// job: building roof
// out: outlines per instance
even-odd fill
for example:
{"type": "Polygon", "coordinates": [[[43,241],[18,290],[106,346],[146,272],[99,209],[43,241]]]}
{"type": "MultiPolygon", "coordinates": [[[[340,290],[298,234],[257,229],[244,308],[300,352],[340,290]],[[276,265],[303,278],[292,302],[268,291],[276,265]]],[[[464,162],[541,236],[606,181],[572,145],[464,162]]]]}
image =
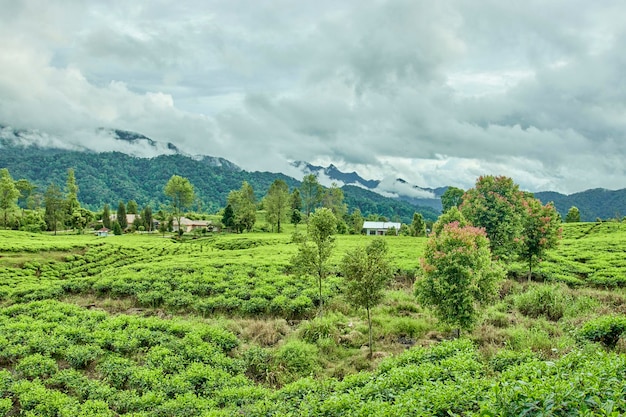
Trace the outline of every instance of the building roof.
{"type": "MultiPolygon", "coordinates": [[[[212,223],[210,221],[202,220],[192,220],[185,217],[181,217],[180,221],[181,225],[186,226],[207,226],[212,223]]],[[[176,224],[178,219],[174,219],[174,223],[176,224]]]]}
{"type": "Polygon", "coordinates": [[[369,221],[365,221],[363,224],[363,228],[366,229],[389,229],[393,227],[397,230],[401,228],[401,223],[393,222],[383,222],[369,221]]]}

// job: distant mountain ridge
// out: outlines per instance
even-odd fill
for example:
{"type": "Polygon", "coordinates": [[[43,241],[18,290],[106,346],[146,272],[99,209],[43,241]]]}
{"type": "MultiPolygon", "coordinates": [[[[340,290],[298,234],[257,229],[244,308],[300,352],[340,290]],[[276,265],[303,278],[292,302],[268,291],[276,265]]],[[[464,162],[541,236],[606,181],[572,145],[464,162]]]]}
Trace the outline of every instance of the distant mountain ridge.
{"type": "MultiPolygon", "coordinates": [[[[194,186],[198,199],[194,209],[214,212],[225,206],[229,192],[240,188],[242,181],[248,181],[252,186],[258,199],[262,198],[274,180],[283,179],[292,189],[300,185],[300,181],[280,173],[246,171],[226,159],[209,156],[192,156],[179,153],[166,154],[148,158],[129,155],[121,152],[103,152],[45,147],[32,143],[16,142],[12,131],[11,135],[0,135],[0,168],[7,168],[14,179],[24,178],[34,183],[42,193],[51,181],[62,187],[66,182],[68,168],[74,169],[79,191],[78,197],[82,204],[93,210],[101,210],[105,203],[115,207],[118,201],[135,200],[141,206],[149,204],[156,210],[168,202],[163,193],[163,188],[173,173],[188,178],[194,186]]],[[[439,213],[427,207],[417,207],[406,202],[389,199],[364,189],[344,187],[345,202],[351,210],[358,207],[364,215],[376,214],[399,219],[406,223],[410,222],[415,211],[421,212],[426,219],[434,221],[439,213]]],[[[121,135],[119,140],[136,144],[152,146],[147,137],[121,135]]]]}
{"type": "Polygon", "coordinates": [[[339,170],[333,163],[327,167],[317,166],[304,161],[295,161],[290,164],[300,170],[304,175],[311,174],[316,175],[321,183],[327,186],[334,182],[339,186],[344,186],[349,185],[363,188],[383,196],[408,202],[415,205],[429,207],[435,210],[440,211],[442,207],[440,197],[448,187],[442,187],[434,189],[430,188],[426,188],[411,184],[401,178],[388,179],[384,180],[368,180],[363,178],[355,172],[346,173],[339,170]]]}
{"type": "MultiPolygon", "coordinates": [[[[159,142],[139,133],[118,129],[100,128],[94,133],[119,151],[98,151],[76,143],[69,143],[58,137],[34,130],[16,129],[0,123],[0,168],[7,167],[14,178],[27,178],[43,188],[51,181],[64,184],[67,168],[74,167],[81,190],[80,196],[92,209],[106,202],[110,204],[120,200],[134,199],[141,203],[163,203],[162,186],[173,173],[186,176],[195,184],[201,184],[209,190],[200,193],[205,208],[223,208],[228,191],[240,187],[241,181],[246,180],[251,183],[260,197],[275,178],[283,178],[292,187],[299,186],[299,180],[285,174],[264,172],[248,172],[225,158],[203,155],[189,155],[170,142],[159,142]],[[87,174],[79,179],[81,173],[87,174]]],[[[326,187],[335,181],[343,189],[350,207],[359,207],[364,214],[375,213],[390,217],[396,215],[409,223],[414,210],[420,212],[428,219],[435,220],[441,209],[441,196],[448,187],[426,188],[413,185],[401,178],[377,180],[365,179],[355,172],[344,173],[331,163],[328,167],[316,166],[303,161],[291,163],[304,174],[313,173],[326,187]]],[[[553,201],[560,214],[564,217],[571,206],[579,208],[582,221],[626,217],[626,189],[610,190],[598,188],[569,195],[553,192],[536,192],[535,196],[543,202],[553,201]]]]}
{"type": "Polygon", "coordinates": [[[609,219],[623,219],[626,215],[626,189],[614,190],[599,188],[587,190],[569,195],[562,194],[557,192],[540,192],[534,193],[535,197],[545,204],[550,201],[554,202],[555,206],[564,219],[571,206],[578,207],[582,221],[594,221],[599,218],[604,220],[609,219]]]}

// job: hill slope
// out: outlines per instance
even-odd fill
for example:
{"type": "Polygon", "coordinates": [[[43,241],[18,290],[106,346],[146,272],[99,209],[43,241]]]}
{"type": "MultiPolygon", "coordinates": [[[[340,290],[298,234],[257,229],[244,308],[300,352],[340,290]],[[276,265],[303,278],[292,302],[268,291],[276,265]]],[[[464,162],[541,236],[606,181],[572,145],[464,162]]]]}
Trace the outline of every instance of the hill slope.
{"type": "Polygon", "coordinates": [[[568,211],[573,205],[579,209],[582,221],[594,221],[598,218],[604,219],[617,218],[621,218],[626,215],[626,189],[612,190],[598,188],[588,190],[570,195],[566,195],[555,192],[541,192],[535,193],[535,196],[544,203],[552,201],[564,219],[568,211]]]}
{"type": "MultiPolygon", "coordinates": [[[[7,167],[14,179],[24,178],[36,184],[42,192],[51,181],[61,186],[65,183],[68,169],[74,168],[79,189],[79,200],[91,210],[100,210],[106,202],[115,207],[118,201],[135,200],[141,206],[149,204],[154,208],[167,203],[162,189],[173,174],[188,178],[194,186],[202,210],[213,212],[225,206],[229,191],[240,188],[243,180],[251,184],[258,198],[262,197],[275,179],[282,179],[292,188],[300,186],[300,181],[280,173],[260,172],[248,172],[223,159],[206,156],[194,157],[178,154],[162,155],[151,158],[140,158],[117,152],[94,153],[96,152],[40,148],[36,146],[17,146],[4,143],[0,153],[0,167],[7,167]]],[[[419,207],[352,187],[344,187],[345,198],[350,210],[358,206],[363,214],[382,214],[389,217],[398,216],[405,222],[410,222],[415,211],[421,211],[426,219],[435,220],[438,213],[432,209],[419,207]]]]}

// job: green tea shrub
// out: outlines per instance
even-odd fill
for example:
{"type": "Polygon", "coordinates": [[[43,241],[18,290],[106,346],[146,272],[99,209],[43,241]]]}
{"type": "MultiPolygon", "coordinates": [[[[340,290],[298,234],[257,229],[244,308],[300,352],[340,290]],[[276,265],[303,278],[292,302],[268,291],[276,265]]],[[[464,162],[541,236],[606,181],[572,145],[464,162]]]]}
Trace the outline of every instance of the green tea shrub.
{"type": "Polygon", "coordinates": [[[73,368],[78,369],[82,369],[86,368],[89,364],[97,359],[104,352],[98,346],[88,345],[70,345],[65,351],[64,358],[73,368]]]}
{"type": "Polygon", "coordinates": [[[578,333],[578,336],[584,340],[595,342],[598,342],[611,349],[615,347],[621,336],[626,330],[626,316],[606,315],[589,321],[584,324],[578,333]]]}
{"type": "Polygon", "coordinates": [[[298,331],[303,340],[310,343],[315,343],[320,339],[327,338],[338,339],[339,332],[334,321],[334,317],[330,317],[319,317],[312,320],[305,321],[300,324],[298,331]]]}
{"type": "Polygon", "coordinates": [[[284,378],[282,382],[284,382],[313,374],[319,369],[319,364],[317,360],[319,351],[317,347],[300,340],[291,340],[286,343],[275,352],[275,363],[277,369],[284,378]]]}
{"type": "Polygon", "coordinates": [[[269,309],[270,302],[267,299],[259,297],[253,297],[248,300],[242,302],[242,307],[241,305],[242,310],[245,314],[252,315],[261,315],[266,313],[269,309]]]}
{"type": "Polygon", "coordinates": [[[243,352],[242,359],[244,362],[246,371],[245,372],[246,376],[258,382],[267,383],[272,383],[272,368],[271,370],[273,358],[270,350],[255,345],[243,352]]]}
{"type": "Polygon", "coordinates": [[[298,295],[295,299],[291,300],[289,304],[288,315],[289,318],[301,318],[308,314],[313,309],[314,305],[312,299],[305,295],[298,295]]]}
{"type": "Polygon", "coordinates": [[[139,304],[144,307],[158,308],[163,304],[164,300],[164,293],[160,291],[152,291],[144,292],[137,293],[136,297],[139,304]]]}
{"type": "Polygon", "coordinates": [[[519,294],[514,297],[514,305],[523,315],[534,318],[542,316],[553,321],[557,321],[562,318],[568,306],[572,302],[572,298],[568,293],[568,289],[564,284],[557,285],[540,285],[534,286],[524,293],[519,294]]]}
{"type": "Polygon", "coordinates": [[[17,364],[15,368],[17,374],[27,379],[46,378],[54,374],[58,371],[58,367],[56,361],[50,357],[46,357],[38,353],[37,353],[21,359],[17,364]]]}
{"type": "Polygon", "coordinates": [[[1,415],[5,416],[10,414],[8,413],[12,410],[13,406],[13,402],[11,398],[1,398],[0,401],[0,415],[1,415]]]}
{"type": "Polygon", "coordinates": [[[489,361],[490,367],[495,371],[500,372],[512,366],[517,365],[537,359],[537,355],[529,349],[525,349],[521,351],[517,351],[506,349],[504,349],[497,352],[489,361]]]}

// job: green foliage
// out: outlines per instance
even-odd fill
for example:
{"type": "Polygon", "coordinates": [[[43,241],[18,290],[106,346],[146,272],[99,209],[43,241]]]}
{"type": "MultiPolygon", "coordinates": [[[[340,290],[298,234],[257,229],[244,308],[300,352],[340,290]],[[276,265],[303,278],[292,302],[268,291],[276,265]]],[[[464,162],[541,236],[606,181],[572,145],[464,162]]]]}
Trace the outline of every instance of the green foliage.
{"type": "Polygon", "coordinates": [[[460,227],[464,227],[468,225],[467,221],[463,215],[455,205],[449,209],[442,214],[433,225],[431,233],[435,235],[439,235],[442,232],[445,225],[456,222],[460,227]]]}
{"type": "Polygon", "coordinates": [[[438,235],[432,235],[427,244],[424,258],[422,262],[423,278],[416,283],[416,294],[421,303],[433,307],[436,315],[441,321],[465,329],[471,328],[478,318],[479,306],[489,303],[495,297],[498,283],[504,276],[504,270],[497,264],[492,262],[488,241],[483,230],[471,226],[461,227],[456,223],[444,225],[442,232],[438,235]]]}
{"type": "Polygon", "coordinates": [[[572,206],[568,211],[564,221],[567,223],[574,223],[579,222],[581,221],[580,217],[580,213],[578,208],[574,206],[572,206]]]}
{"type": "Polygon", "coordinates": [[[239,232],[246,231],[250,232],[253,228],[256,220],[256,204],[255,197],[252,186],[244,180],[240,189],[231,191],[228,196],[228,204],[232,207],[234,215],[234,227],[239,232]]]}
{"type": "Polygon", "coordinates": [[[190,206],[195,201],[195,195],[194,188],[188,179],[174,174],[169,180],[163,189],[164,193],[170,200],[170,205],[173,214],[176,221],[175,226],[180,234],[182,234],[181,218],[182,218],[184,210],[190,206]]]}
{"type": "Polygon", "coordinates": [[[304,175],[300,188],[300,195],[302,199],[302,203],[303,213],[307,221],[309,217],[319,205],[321,202],[324,194],[323,187],[319,183],[316,176],[313,174],[304,175]]]}
{"type": "Polygon", "coordinates": [[[51,183],[48,187],[44,195],[45,205],[45,218],[48,230],[52,231],[56,234],[59,226],[62,226],[65,218],[64,213],[64,204],[63,195],[59,187],[55,183],[51,183]]]}
{"type": "Polygon", "coordinates": [[[0,171],[0,210],[2,214],[2,225],[5,229],[8,227],[11,214],[18,209],[17,203],[20,193],[7,168],[2,168],[0,171]]]}
{"type": "Polygon", "coordinates": [[[112,228],[111,221],[110,207],[108,203],[104,205],[103,210],[102,219],[103,227],[110,229],[112,228]]]}
{"type": "Polygon", "coordinates": [[[462,204],[463,200],[464,191],[456,187],[448,187],[441,197],[442,207],[442,213],[445,213],[454,207],[458,207],[462,204]]]}
{"type": "Polygon", "coordinates": [[[121,226],[120,225],[120,224],[117,220],[113,222],[112,229],[114,235],[122,235],[123,231],[121,226]]]}
{"type": "Polygon", "coordinates": [[[78,199],[79,186],[76,183],[75,173],[73,168],[69,168],[67,172],[66,190],[65,205],[65,213],[69,220],[73,228],[80,228],[74,222],[73,213],[81,208],[78,199]]]}
{"type": "Polygon", "coordinates": [[[591,320],[585,323],[579,331],[578,336],[583,339],[594,342],[598,342],[609,348],[614,348],[619,340],[626,330],[626,316],[620,315],[605,315],[591,320]]]}
{"type": "Polygon", "coordinates": [[[295,270],[301,275],[309,275],[315,277],[317,282],[319,301],[319,316],[323,314],[323,304],[322,286],[325,278],[328,273],[328,262],[333,250],[335,241],[333,235],[336,230],[337,220],[330,209],[326,208],[316,209],[309,219],[307,235],[307,239],[300,244],[297,255],[292,258],[292,264],[295,270]]]}
{"type": "Polygon", "coordinates": [[[35,354],[25,357],[18,362],[15,368],[16,372],[21,376],[28,379],[42,378],[46,378],[54,374],[58,371],[58,367],[56,361],[50,357],[46,357],[36,352],[35,354]]]}
{"type": "Polygon", "coordinates": [[[116,219],[115,221],[120,225],[121,230],[126,230],[128,227],[126,207],[124,202],[123,201],[119,201],[117,210],[116,219]]]}
{"type": "Polygon", "coordinates": [[[319,354],[316,346],[299,340],[291,340],[284,344],[276,351],[274,359],[276,363],[276,367],[281,373],[281,378],[283,378],[283,382],[289,382],[302,377],[309,376],[319,370],[319,364],[317,360],[319,354]]]}
{"type": "Polygon", "coordinates": [[[344,194],[334,181],[331,185],[331,187],[323,191],[322,200],[322,206],[331,210],[332,212],[338,220],[342,219],[347,211],[347,206],[343,203],[344,198],[344,194]]]}
{"type": "Polygon", "coordinates": [[[526,198],[523,203],[525,211],[522,221],[523,223],[523,229],[519,254],[520,259],[526,262],[528,266],[528,274],[529,280],[532,276],[532,268],[540,262],[548,250],[556,246],[561,238],[561,221],[560,216],[551,202],[543,206],[536,198],[526,198]]]}
{"type": "Polygon", "coordinates": [[[348,252],[342,259],[341,270],[345,278],[344,294],[349,303],[358,308],[364,308],[367,313],[369,336],[369,342],[370,358],[373,354],[372,322],[371,315],[371,309],[380,303],[384,296],[384,291],[392,275],[391,267],[388,257],[388,248],[386,242],[381,238],[376,238],[365,248],[360,247],[348,252]]]}
{"type": "Polygon", "coordinates": [[[419,213],[415,212],[413,216],[413,220],[411,226],[411,236],[425,236],[426,234],[426,225],[424,221],[423,216],[419,213]]]}
{"type": "Polygon", "coordinates": [[[556,321],[560,320],[564,315],[568,307],[573,301],[572,297],[568,294],[567,287],[562,284],[560,285],[546,285],[534,286],[525,292],[514,296],[514,302],[515,308],[519,310],[523,315],[534,318],[543,316],[549,320],[556,321]]]}
{"type": "Polygon", "coordinates": [[[490,245],[493,255],[505,260],[515,258],[519,250],[519,238],[522,234],[523,226],[523,202],[525,198],[524,194],[519,190],[519,186],[510,178],[502,176],[482,176],[477,179],[475,187],[467,191],[463,197],[463,202],[460,209],[464,217],[474,226],[484,228],[490,241],[490,245]]]}
{"type": "Polygon", "coordinates": [[[290,200],[289,188],[285,181],[277,179],[271,185],[265,197],[265,208],[267,212],[267,218],[273,228],[275,225],[277,233],[281,233],[281,224],[286,219],[289,209],[291,201],[290,200]]]}

